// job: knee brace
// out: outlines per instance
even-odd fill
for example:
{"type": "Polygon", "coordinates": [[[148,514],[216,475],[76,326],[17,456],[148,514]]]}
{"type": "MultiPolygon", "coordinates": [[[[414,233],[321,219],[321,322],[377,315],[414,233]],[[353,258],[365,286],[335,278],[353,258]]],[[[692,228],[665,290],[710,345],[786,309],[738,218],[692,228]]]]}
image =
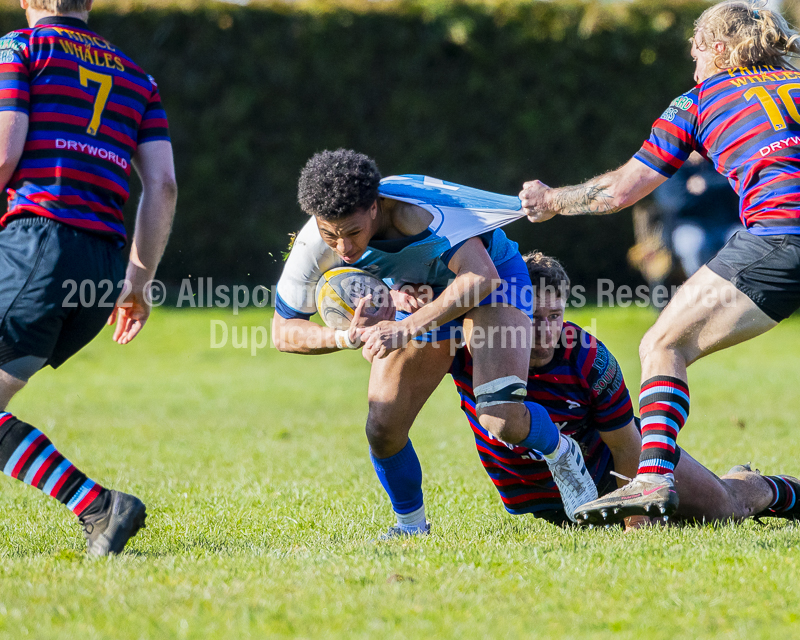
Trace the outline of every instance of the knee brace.
{"type": "Polygon", "coordinates": [[[527,398],[527,382],[516,376],[506,376],[475,387],[473,391],[476,401],[476,410],[479,411],[495,405],[510,403],[523,403],[527,398]]]}

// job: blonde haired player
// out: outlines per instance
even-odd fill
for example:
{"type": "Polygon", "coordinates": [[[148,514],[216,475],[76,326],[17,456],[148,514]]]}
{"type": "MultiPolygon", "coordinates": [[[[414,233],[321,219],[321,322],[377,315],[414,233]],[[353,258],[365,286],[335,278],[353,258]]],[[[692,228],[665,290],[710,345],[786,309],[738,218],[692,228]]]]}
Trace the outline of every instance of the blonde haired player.
{"type": "MultiPolygon", "coordinates": [[[[702,154],[729,180],[740,197],[740,217],[744,227],[703,267],[690,278],[673,299],[641,342],[642,381],[640,404],[642,423],[642,447],[637,477],[626,486],[580,508],[578,519],[589,524],[619,521],[629,515],[670,515],[679,507],[673,472],[677,461],[676,439],[688,416],[690,403],[687,366],[704,356],[739,343],[770,330],[800,307],[800,94],[800,74],[785,59],[800,52],[798,37],[780,15],[759,3],[736,0],[711,6],[697,20],[691,46],[697,86],[674,100],[654,124],[650,138],[626,165],[581,185],[552,189],[538,181],[526,182],[520,195],[529,220],[539,222],[557,215],[601,214],[612,212],[634,204],[674,174],[693,150],[702,154]]],[[[787,480],[776,485],[770,510],[792,515],[800,513],[797,497],[799,487],[787,480]]]]}

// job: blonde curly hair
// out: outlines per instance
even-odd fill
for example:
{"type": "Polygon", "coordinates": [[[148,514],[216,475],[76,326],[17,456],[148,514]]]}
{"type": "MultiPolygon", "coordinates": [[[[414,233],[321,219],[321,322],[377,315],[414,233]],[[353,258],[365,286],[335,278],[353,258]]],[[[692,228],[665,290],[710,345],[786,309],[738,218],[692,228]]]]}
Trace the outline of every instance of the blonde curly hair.
{"type": "Polygon", "coordinates": [[[725,44],[725,49],[713,59],[717,69],[726,69],[756,65],[791,66],[786,56],[800,56],[800,35],[792,29],[779,13],[766,8],[766,0],[729,0],[715,5],[704,11],[695,23],[694,39],[700,48],[712,46],[716,41],[725,44]]]}
{"type": "Polygon", "coordinates": [[[58,14],[86,11],[86,0],[29,0],[29,4],[33,9],[47,11],[58,14]]]}

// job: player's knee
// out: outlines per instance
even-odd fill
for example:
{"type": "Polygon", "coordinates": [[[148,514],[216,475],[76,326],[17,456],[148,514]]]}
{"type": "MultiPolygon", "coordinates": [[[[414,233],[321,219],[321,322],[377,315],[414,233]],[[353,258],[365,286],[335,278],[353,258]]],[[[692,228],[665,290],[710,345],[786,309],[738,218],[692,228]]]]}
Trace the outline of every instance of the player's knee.
{"type": "Polygon", "coordinates": [[[404,445],[408,438],[408,429],[388,419],[372,406],[370,407],[365,430],[369,445],[375,455],[379,457],[387,457],[392,455],[404,445]]]}
{"type": "Polygon", "coordinates": [[[480,425],[494,436],[503,441],[511,443],[519,442],[526,437],[529,424],[524,424],[527,410],[523,403],[527,396],[527,386],[525,381],[516,376],[506,376],[475,387],[476,410],[480,425]]]}
{"type": "Polygon", "coordinates": [[[478,420],[483,428],[495,437],[504,442],[509,442],[514,440],[511,426],[507,420],[495,416],[484,414],[479,415],[478,420]]]}
{"type": "Polygon", "coordinates": [[[648,359],[669,351],[680,351],[680,342],[678,338],[671,335],[656,324],[645,335],[640,343],[639,350],[639,354],[641,362],[645,363],[648,359]]]}
{"type": "Polygon", "coordinates": [[[504,442],[515,443],[525,438],[530,427],[529,422],[526,418],[526,409],[524,405],[508,403],[487,408],[478,412],[478,419],[481,426],[498,439],[504,442]]]}

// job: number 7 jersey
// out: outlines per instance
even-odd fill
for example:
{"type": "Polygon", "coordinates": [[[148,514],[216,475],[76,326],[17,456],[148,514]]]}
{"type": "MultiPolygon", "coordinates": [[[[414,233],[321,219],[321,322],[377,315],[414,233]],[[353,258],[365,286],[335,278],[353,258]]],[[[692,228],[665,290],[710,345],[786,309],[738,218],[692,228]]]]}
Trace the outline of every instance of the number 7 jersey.
{"type": "Polygon", "coordinates": [[[58,16],[41,19],[33,28],[14,31],[0,39],[0,111],[16,111],[29,114],[29,128],[23,155],[8,185],[8,211],[0,220],[0,227],[19,216],[43,216],[86,231],[111,237],[123,245],[126,239],[122,209],[129,196],[131,159],[140,144],[157,140],[169,140],[168,125],[155,81],[116,47],[87,28],[86,23],[74,18],[58,16]]]}
{"type": "Polygon", "coordinates": [[[758,235],[800,234],[800,101],[800,71],[766,65],[721,71],[675,100],[654,124],[650,138],[634,157],[666,177],[672,177],[692,151],[697,151],[713,163],[717,171],[726,177],[740,198],[740,218],[749,232],[758,235]]]}

